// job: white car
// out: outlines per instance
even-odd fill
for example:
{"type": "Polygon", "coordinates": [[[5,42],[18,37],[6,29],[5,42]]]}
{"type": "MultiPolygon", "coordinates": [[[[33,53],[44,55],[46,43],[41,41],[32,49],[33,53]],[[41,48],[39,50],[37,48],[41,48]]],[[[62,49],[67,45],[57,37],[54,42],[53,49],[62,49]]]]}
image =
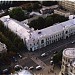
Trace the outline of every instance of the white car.
{"type": "Polygon", "coordinates": [[[26,70],[28,70],[28,67],[26,66],[23,68],[26,70]]]}
{"type": "Polygon", "coordinates": [[[41,66],[37,66],[36,69],[37,70],[39,70],[43,68],[41,66]]]}
{"type": "Polygon", "coordinates": [[[72,41],[72,44],[75,43],[75,41],[72,41]]]}
{"type": "Polygon", "coordinates": [[[46,56],[46,53],[42,53],[44,54],[41,54],[41,58],[42,57],[46,56]]]}
{"type": "Polygon", "coordinates": [[[35,68],[32,66],[28,69],[31,70],[35,68]]]}
{"type": "Polygon", "coordinates": [[[52,60],[53,58],[54,57],[49,58],[52,60]]]}
{"type": "Polygon", "coordinates": [[[53,63],[52,59],[50,62],[51,66],[53,63]]]}
{"type": "Polygon", "coordinates": [[[22,58],[22,57],[19,53],[19,57],[22,58]]]}

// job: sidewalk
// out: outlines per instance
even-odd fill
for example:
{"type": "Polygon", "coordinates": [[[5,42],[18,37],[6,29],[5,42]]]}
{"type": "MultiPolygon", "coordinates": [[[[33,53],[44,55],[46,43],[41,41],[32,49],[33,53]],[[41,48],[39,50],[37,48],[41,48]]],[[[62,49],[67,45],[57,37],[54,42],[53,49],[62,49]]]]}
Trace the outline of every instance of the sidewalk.
{"type": "Polygon", "coordinates": [[[31,55],[31,58],[34,62],[42,67],[42,70],[37,71],[33,74],[36,75],[58,75],[60,71],[60,68],[59,70],[56,66],[52,72],[53,66],[50,65],[48,66],[42,61],[38,58],[33,55],[32,57],[31,55]]]}
{"type": "Polygon", "coordinates": [[[58,74],[61,75],[61,72],[58,74]]]}
{"type": "Polygon", "coordinates": [[[31,58],[35,63],[39,65],[44,69],[44,68],[49,67],[47,65],[38,58],[34,56],[35,57],[31,57],[31,58]]]}

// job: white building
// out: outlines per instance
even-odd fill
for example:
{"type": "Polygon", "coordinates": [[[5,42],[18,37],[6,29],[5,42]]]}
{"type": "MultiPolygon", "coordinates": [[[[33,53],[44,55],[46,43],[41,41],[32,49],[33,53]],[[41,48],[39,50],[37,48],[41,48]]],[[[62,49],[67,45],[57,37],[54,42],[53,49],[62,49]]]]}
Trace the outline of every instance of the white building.
{"type": "Polygon", "coordinates": [[[12,20],[9,16],[5,16],[1,18],[0,19],[0,20],[4,22],[4,25],[10,29],[19,36],[20,36],[21,40],[22,38],[23,40],[26,45],[28,50],[31,51],[29,50],[33,51],[37,49],[39,49],[48,45],[61,39],[65,39],[70,36],[75,34],[75,19],[73,19],[57,24],[53,24],[55,25],[39,30],[30,29],[27,25],[26,27],[26,24],[23,22],[19,22],[13,19],[12,20]]]}
{"type": "Polygon", "coordinates": [[[0,53],[8,52],[7,51],[6,45],[0,42],[0,53]]]}
{"type": "Polygon", "coordinates": [[[75,48],[68,48],[64,50],[63,53],[62,62],[61,71],[61,75],[75,75],[75,48]]]}
{"type": "Polygon", "coordinates": [[[71,0],[63,0],[65,1],[60,1],[58,2],[60,6],[61,6],[67,10],[71,12],[75,12],[75,1],[71,0]]]}

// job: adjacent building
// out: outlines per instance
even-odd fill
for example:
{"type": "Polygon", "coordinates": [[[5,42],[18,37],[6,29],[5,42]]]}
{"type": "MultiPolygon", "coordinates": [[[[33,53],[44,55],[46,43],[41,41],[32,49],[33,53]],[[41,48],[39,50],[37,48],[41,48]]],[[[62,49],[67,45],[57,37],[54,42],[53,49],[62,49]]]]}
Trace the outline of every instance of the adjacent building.
{"type": "Polygon", "coordinates": [[[61,75],[75,75],[75,48],[68,48],[64,50],[63,53],[62,62],[61,71],[61,75]]]}
{"type": "Polygon", "coordinates": [[[3,16],[5,17],[0,18],[1,21],[3,21],[5,26],[9,28],[9,29],[15,33],[22,39],[23,39],[23,40],[26,45],[28,50],[30,51],[34,51],[41,48],[51,44],[52,43],[53,43],[62,39],[66,39],[72,35],[74,35],[75,33],[75,19],[73,19],[60,23],[55,24],[49,27],[39,30],[34,30],[34,28],[29,28],[29,27],[26,23],[17,21],[13,19],[8,16],[3,16]]]}
{"type": "Polygon", "coordinates": [[[60,9],[56,9],[55,11],[54,9],[54,14],[57,14],[65,17],[69,17],[70,16],[70,12],[66,12],[66,11],[60,9]]]}
{"type": "Polygon", "coordinates": [[[8,52],[7,51],[6,45],[0,42],[0,53],[8,52]]]}
{"type": "Polygon", "coordinates": [[[60,6],[61,6],[67,10],[71,12],[75,12],[75,1],[60,1],[58,2],[60,6]]]}
{"type": "Polygon", "coordinates": [[[46,7],[45,6],[41,9],[40,10],[41,14],[45,14],[49,13],[49,14],[53,13],[54,9],[58,8],[58,5],[52,5],[54,6],[46,7]]]}

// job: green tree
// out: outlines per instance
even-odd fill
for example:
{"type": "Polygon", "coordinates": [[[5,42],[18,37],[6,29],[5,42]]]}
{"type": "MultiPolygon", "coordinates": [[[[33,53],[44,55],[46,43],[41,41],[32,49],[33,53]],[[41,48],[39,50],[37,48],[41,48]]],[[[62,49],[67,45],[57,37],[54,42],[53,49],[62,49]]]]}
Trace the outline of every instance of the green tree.
{"type": "Polygon", "coordinates": [[[42,5],[47,6],[56,5],[57,3],[57,1],[44,1],[43,0],[42,5]]]}
{"type": "Polygon", "coordinates": [[[21,21],[25,19],[24,11],[20,8],[15,8],[9,12],[10,17],[15,19],[19,21],[21,21]]]}
{"type": "Polygon", "coordinates": [[[62,51],[60,51],[60,52],[56,54],[53,58],[54,65],[55,64],[57,65],[60,64],[60,61],[62,61],[62,51]]]}
{"type": "Polygon", "coordinates": [[[37,26],[38,24],[38,29],[40,29],[44,28],[45,24],[45,19],[41,17],[40,17],[36,20],[38,21],[37,26]]]}
{"type": "Polygon", "coordinates": [[[54,22],[52,17],[50,16],[49,16],[45,18],[45,27],[52,26],[54,22]]]}
{"type": "Polygon", "coordinates": [[[25,9],[29,12],[32,12],[32,8],[33,7],[29,6],[25,9]]]}
{"type": "Polygon", "coordinates": [[[2,21],[0,19],[0,31],[4,31],[4,25],[2,21]]]}
{"type": "Polygon", "coordinates": [[[32,8],[33,10],[37,10],[37,9],[41,8],[40,4],[37,2],[32,4],[32,8]]]}

